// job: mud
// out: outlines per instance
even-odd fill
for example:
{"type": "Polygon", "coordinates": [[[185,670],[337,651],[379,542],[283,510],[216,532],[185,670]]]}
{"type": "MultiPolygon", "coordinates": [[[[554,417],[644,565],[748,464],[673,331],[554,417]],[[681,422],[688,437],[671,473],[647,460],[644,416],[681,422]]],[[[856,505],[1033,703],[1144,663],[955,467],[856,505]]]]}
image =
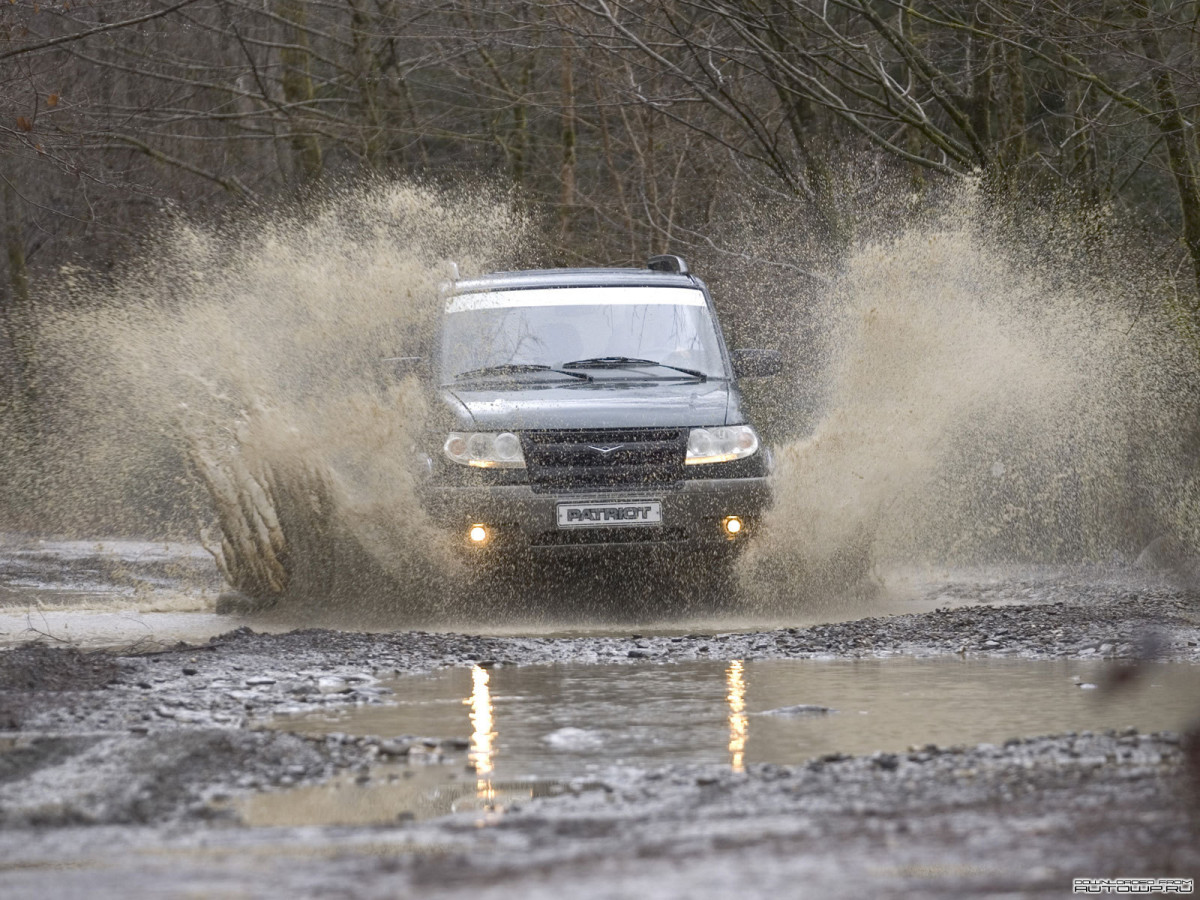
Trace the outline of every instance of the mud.
{"type": "Polygon", "coordinates": [[[455,735],[350,736],[279,731],[280,715],[388,704],[395,676],[466,666],[484,668],[574,662],[653,666],[692,660],[840,659],[934,657],[1102,660],[1097,697],[1139,678],[1143,658],[1173,665],[1200,665],[1200,604],[1186,591],[1081,572],[1077,577],[944,583],[928,598],[954,608],[825,624],[736,632],[507,637],[415,632],[363,634],[321,630],[266,634],[242,627],[206,642],[147,653],[91,652],[35,645],[4,651],[0,686],[10,717],[0,738],[0,880],[6,896],[117,896],[152,883],[158,895],[349,896],[530,897],[575,895],[677,897],[793,894],[799,885],[824,896],[1063,895],[1074,877],[1194,877],[1199,872],[1196,740],[1168,733],[1111,732],[1029,736],[968,748],[918,744],[906,752],[834,753],[792,765],[664,763],[563,780],[552,790],[495,793],[490,801],[424,820],[401,810],[393,824],[324,825],[249,816],[245,800],[307,785],[332,785],[377,797],[388,785],[430,777],[474,786],[479,775],[469,742],[455,735]]]}
{"type": "Polygon", "coordinates": [[[817,760],[800,767],[757,766],[740,775],[678,765],[593,791],[535,799],[497,815],[464,814],[428,823],[368,828],[264,828],[248,831],[226,828],[68,827],[49,832],[7,828],[2,835],[8,896],[30,896],[51,886],[58,896],[111,896],[151,883],[160,896],[246,894],[263,897],[320,896],[558,897],[567,888],[579,896],[717,897],[794,895],[800,886],[819,896],[928,896],[1065,895],[1074,876],[1193,876],[1200,861],[1174,779],[1181,758],[1178,738],[1134,734],[1038,738],[1002,747],[951,749],[929,747],[901,755],[817,760]]]}

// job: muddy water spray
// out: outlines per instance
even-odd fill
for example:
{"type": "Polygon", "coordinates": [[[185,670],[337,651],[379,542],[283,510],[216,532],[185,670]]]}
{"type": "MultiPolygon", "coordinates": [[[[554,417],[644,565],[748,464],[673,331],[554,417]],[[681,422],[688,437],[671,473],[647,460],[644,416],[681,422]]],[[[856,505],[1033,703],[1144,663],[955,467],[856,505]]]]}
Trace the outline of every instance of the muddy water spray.
{"type": "Polygon", "coordinates": [[[777,450],[776,502],[762,539],[744,561],[742,573],[757,597],[781,603],[831,601],[874,590],[875,578],[891,564],[1128,560],[1155,534],[1182,522],[1170,499],[1183,474],[1179,453],[1186,352],[1159,314],[1153,281],[1117,260],[1109,272],[1079,254],[1075,229],[1060,232],[1052,245],[1035,248],[994,210],[982,213],[978,197],[967,189],[930,222],[901,229],[888,239],[866,242],[854,250],[823,300],[822,326],[831,350],[824,382],[825,406],[814,432],[777,450]]]}
{"type": "Polygon", "coordinates": [[[57,375],[51,463],[59,469],[55,499],[100,520],[111,511],[117,528],[137,524],[137,513],[120,522],[122,507],[136,502],[148,481],[160,499],[187,467],[198,476],[219,526],[209,535],[230,583],[262,598],[286,592],[336,600],[339,595],[378,598],[388,583],[420,584],[446,570],[449,560],[428,533],[413,493],[412,448],[423,423],[425,400],[411,379],[397,380],[382,359],[427,352],[438,315],[438,283],[449,275],[449,259],[470,271],[488,269],[514,254],[524,226],[503,202],[401,185],[371,184],[293,212],[262,216],[223,231],[180,224],[142,261],[105,288],[91,279],[67,278],[65,292],[87,302],[62,311],[45,332],[57,375]]]}
{"type": "MultiPolygon", "coordinates": [[[[143,260],[109,284],[69,273],[62,282],[64,302],[41,336],[55,377],[46,383],[52,500],[78,514],[77,531],[129,530],[161,503],[178,519],[180,496],[197,506],[187,520],[218,518],[211,536],[232,583],[251,593],[363,601],[434,596],[453,564],[423,523],[407,458],[427,402],[413,384],[384,377],[381,358],[421,352],[438,317],[437,284],[454,258],[469,272],[511,264],[527,229],[505,204],[406,186],[373,185],[286,215],[264,215],[224,231],[179,225],[143,260]]],[[[818,323],[829,348],[820,386],[801,389],[825,398],[815,431],[778,449],[777,504],[742,570],[752,596],[781,608],[854,593],[890,562],[1104,559],[1131,551],[1165,527],[1186,535],[1190,514],[1179,498],[1180,391],[1179,344],[1158,320],[1151,282],[1133,269],[1097,271],[1075,254],[1070,233],[1035,252],[969,198],[852,251],[819,303],[818,323]]]]}

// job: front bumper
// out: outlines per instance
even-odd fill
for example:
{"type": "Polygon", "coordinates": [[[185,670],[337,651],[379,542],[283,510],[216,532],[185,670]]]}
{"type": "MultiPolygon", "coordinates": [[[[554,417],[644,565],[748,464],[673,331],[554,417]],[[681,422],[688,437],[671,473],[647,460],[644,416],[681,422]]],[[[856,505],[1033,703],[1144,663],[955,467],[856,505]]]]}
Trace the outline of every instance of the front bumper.
{"type": "Polygon", "coordinates": [[[656,489],[641,487],[601,492],[573,492],[535,493],[529,485],[444,486],[427,484],[421,491],[422,504],[433,523],[455,537],[468,552],[491,554],[524,550],[540,555],[585,555],[617,548],[708,549],[718,551],[735,551],[752,537],[761,515],[771,502],[770,487],[766,476],[723,479],[711,478],[688,480],[656,489]],[[628,525],[616,527],[560,528],[556,517],[560,502],[611,502],[617,504],[651,500],[661,502],[662,525],[628,525]],[[472,543],[467,533],[474,524],[484,524],[489,535],[485,542],[472,543]],[[740,533],[732,537],[723,526],[729,516],[737,516],[744,525],[740,533]]]}

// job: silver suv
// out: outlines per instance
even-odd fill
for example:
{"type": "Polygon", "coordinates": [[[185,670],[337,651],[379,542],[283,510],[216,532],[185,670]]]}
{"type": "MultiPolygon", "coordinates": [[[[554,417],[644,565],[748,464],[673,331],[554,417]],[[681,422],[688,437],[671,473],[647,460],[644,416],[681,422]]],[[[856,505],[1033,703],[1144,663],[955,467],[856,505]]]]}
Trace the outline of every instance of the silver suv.
{"type": "Polygon", "coordinates": [[[439,402],[426,453],[429,475],[422,488],[423,502],[433,521],[453,534],[464,552],[484,560],[515,554],[547,555],[604,554],[634,550],[701,553],[709,560],[729,560],[752,534],[769,500],[769,454],[744,412],[737,377],[774,375],[780,368],[776,350],[727,350],[708,289],[678,256],[659,256],[644,269],[600,268],[503,272],[455,282],[448,287],[439,346],[432,367],[439,402]]]}

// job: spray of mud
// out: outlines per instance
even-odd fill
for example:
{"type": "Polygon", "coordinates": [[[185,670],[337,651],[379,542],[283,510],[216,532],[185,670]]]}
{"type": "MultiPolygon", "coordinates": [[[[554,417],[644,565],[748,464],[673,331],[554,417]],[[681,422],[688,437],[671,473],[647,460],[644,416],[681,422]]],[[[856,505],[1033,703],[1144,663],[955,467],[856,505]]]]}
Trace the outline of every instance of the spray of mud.
{"type": "MultiPolygon", "coordinates": [[[[127,529],[129,521],[208,523],[208,540],[230,586],[254,598],[349,608],[360,625],[377,605],[409,622],[463,616],[444,598],[462,573],[417,504],[413,463],[427,403],[415,380],[389,376],[382,358],[425,354],[440,313],[437,287],[454,259],[467,273],[508,266],[528,251],[530,227],[504,202],[477,191],[468,196],[406,185],[373,184],[219,229],[179,223],[138,262],[108,281],[67,272],[57,309],[39,336],[53,376],[44,383],[46,447],[39,464],[55,504],[74,511],[80,534],[127,529]]],[[[832,265],[828,283],[769,318],[777,340],[811,349],[803,385],[777,378],[775,410],[795,408],[789,397],[816,404],[813,430],[776,446],[775,505],[739,568],[748,607],[763,613],[833,605],[871,593],[881,569],[896,563],[1055,562],[1125,559],[1163,532],[1193,547],[1196,521],[1183,448],[1193,398],[1191,356],[1162,314],[1157,278],[1114,251],[1105,265],[1079,250],[1077,227],[1000,215],[968,186],[944,204],[877,231],[832,265]]]]}
{"type": "Polygon", "coordinates": [[[1082,252],[1085,223],[1004,214],[968,184],[934,212],[855,248],[818,303],[825,365],[819,421],[812,433],[786,443],[777,452],[775,504],[761,539],[744,558],[741,573],[751,596],[776,609],[798,603],[834,605],[875,593],[888,566],[1132,561],[1146,543],[1161,533],[1187,534],[1196,514],[1177,498],[1187,474],[1186,425],[1194,405],[1191,354],[1164,314],[1159,278],[1117,247],[1110,253],[1082,252]]]}
{"type": "Polygon", "coordinates": [[[163,503],[177,519],[181,498],[196,508],[187,525],[199,524],[230,586],[263,602],[279,598],[336,606],[350,599],[366,614],[373,603],[430,602],[454,565],[445,547],[427,527],[414,492],[415,447],[423,426],[426,401],[412,377],[397,377],[388,357],[427,355],[439,313],[438,284],[448,276],[451,259],[468,271],[486,270],[514,257],[526,226],[507,204],[480,191],[458,193],[408,185],[370,183],[285,212],[274,211],[221,229],[179,223],[136,264],[106,284],[73,273],[64,280],[63,293],[77,302],[63,304],[42,335],[54,373],[46,464],[54,471],[52,502],[71,509],[92,528],[128,528],[163,503]]]}

